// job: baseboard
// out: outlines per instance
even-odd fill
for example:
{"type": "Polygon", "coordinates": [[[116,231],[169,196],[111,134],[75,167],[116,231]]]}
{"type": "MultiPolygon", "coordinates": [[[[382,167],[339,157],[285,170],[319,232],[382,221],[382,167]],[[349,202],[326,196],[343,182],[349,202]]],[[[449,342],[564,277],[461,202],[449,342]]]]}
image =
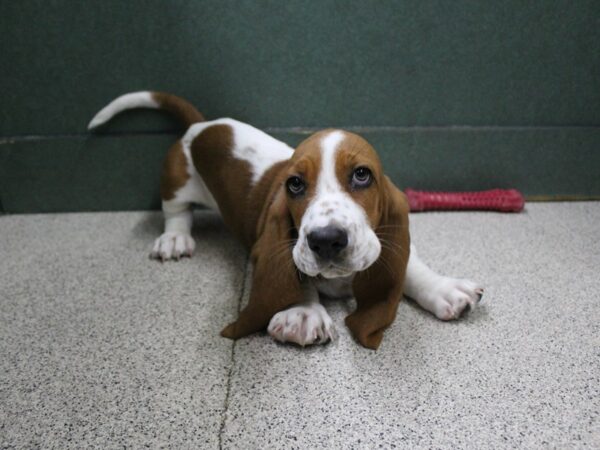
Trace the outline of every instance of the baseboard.
{"type": "MultiPolygon", "coordinates": [[[[597,171],[600,166],[600,127],[503,128],[499,127],[384,127],[357,129],[378,150],[386,172],[398,186],[429,190],[466,191],[496,188],[515,188],[521,191],[529,201],[600,199],[600,178],[597,171]]],[[[0,141],[0,203],[5,213],[20,213],[157,209],[160,205],[158,187],[161,162],[168,148],[179,136],[174,133],[128,133],[91,135],[17,137],[0,141]]],[[[276,137],[295,146],[313,130],[290,128],[269,130],[276,137]]]]}

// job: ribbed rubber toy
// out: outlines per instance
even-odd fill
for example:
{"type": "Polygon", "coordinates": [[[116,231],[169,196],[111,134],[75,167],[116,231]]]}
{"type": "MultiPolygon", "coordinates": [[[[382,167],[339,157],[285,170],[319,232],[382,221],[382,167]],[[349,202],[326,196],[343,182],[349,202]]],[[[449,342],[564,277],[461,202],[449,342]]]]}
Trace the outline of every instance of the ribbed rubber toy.
{"type": "Polygon", "coordinates": [[[524,199],[521,193],[514,189],[507,190],[499,189],[475,192],[440,192],[418,191],[411,189],[406,189],[405,192],[409,202],[411,212],[415,212],[431,210],[488,210],[504,212],[519,212],[523,210],[524,204],[524,199]]]}

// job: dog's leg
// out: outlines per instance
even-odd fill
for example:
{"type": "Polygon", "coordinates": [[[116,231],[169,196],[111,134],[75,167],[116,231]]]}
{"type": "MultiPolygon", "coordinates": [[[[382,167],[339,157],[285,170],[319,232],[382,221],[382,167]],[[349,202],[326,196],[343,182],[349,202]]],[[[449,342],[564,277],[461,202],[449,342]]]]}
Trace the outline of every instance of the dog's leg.
{"type": "Polygon", "coordinates": [[[165,219],[165,232],[156,240],[150,256],[161,260],[178,259],[183,256],[191,256],[195,247],[195,243],[191,235],[192,218],[191,203],[185,202],[180,202],[175,200],[167,201],[162,200],[162,208],[165,219]]]}
{"type": "Polygon", "coordinates": [[[192,219],[192,204],[203,205],[218,212],[218,208],[214,199],[197,173],[192,175],[191,179],[176,193],[174,200],[162,200],[162,208],[165,220],[165,231],[155,242],[150,257],[163,260],[173,259],[177,260],[183,256],[191,256],[195,248],[195,242],[191,235],[192,219]]]}
{"type": "Polygon", "coordinates": [[[192,217],[191,204],[201,204],[218,211],[216,203],[210,192],[198,173],[194,169],[189,156],[189,149],[182,141],[177,141],[168,152],[164,162],[161,177],[161,186],[162,208],[165,220],[165,231],[155,242],[150,256],[161,260],[178,259],[183,256],[191,256],[195,247],[195,243],[191,235],[192,217]]]}
{"type": "Polygon", "coordinates": [[[268,333],[276,340],[282,342],[292,342],[304,346],[314,344],[321,344],[335,339],[336,335],[332,320],[324,307],[320,304],[317,289],[311,284],[307,283],[305,287],[305,302],[275,314],[268,325],[268,333]]]}
{"type": "Polygon", "coordinates": [[[413,299],[423,308],[431,312],[442,320],[450,320],[458,318],[463,312],[475,306],[483,296],[483,288],[476,283],[465,279],[457,279],[440,275],[433,271],[418,257],[415,247],[411,244],[411,249],[404,287],[404,294],[413,299]]]}

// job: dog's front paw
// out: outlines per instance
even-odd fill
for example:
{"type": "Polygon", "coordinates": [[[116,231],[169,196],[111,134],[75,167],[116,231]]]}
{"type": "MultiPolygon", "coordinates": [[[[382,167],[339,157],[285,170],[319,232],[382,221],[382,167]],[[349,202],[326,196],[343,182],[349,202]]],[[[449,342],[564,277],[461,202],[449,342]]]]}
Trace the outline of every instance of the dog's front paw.
{"type": "Polygon", "coordinates": [[[166,232],[156,239],[154,246],[150,254],[151,258],[159,259],[163,261],[171,259],[179,260],[182,256],[191,256],[195,248],[195,243],[192,237],[188,234],[173,232],[166,232]]]}
{"type": "Polygon", "coordinates": [[[318,303],[314,303],[304,306],[296,306],[280,312],[273,316],[268,327],[268,333],[276,340],[282,342],[292,342],[302,346],[324,343],[335,339],[336,335],[332,320],[323,306],[318,303]]]}
{"type": "Polygon", "coordinates": [[[459,318],[463,312],[473,308],[482,299],[484,289],[476,283],[466,279],[458,279],[447,277],[442,277],[439,281],[437,286],[429,293],[432,297],[434,308],[433,312],[440,320],[451,320],[459,318]]]}

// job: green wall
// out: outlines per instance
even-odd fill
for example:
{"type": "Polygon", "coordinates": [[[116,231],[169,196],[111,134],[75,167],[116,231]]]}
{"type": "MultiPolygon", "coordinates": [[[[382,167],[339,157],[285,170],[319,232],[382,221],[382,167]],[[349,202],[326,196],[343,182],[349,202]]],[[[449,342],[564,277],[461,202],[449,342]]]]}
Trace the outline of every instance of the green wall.
{"type": "Polygon", "coordinates": [[[293,145],[311,131],[325,127],[344,127],[360,132],[378,148],[389,173],[400,186],[428,189],[480,189],[514,186],[530,196],[600,197],[600,2],[596,1],[286,1],[30,1],[0,2],[1,97],[0,126],[0,206],[7,212],[139,209],[159,207],[157,178],[162,157],[179,132],[178,124],[156,112],[133,112],[117,118],[97,135],[89,135],[84,128],[94,113],[118,94],[146,88],[176,93],[192,101],[209,118],[231,116],[263,128],[293,145]]]}

